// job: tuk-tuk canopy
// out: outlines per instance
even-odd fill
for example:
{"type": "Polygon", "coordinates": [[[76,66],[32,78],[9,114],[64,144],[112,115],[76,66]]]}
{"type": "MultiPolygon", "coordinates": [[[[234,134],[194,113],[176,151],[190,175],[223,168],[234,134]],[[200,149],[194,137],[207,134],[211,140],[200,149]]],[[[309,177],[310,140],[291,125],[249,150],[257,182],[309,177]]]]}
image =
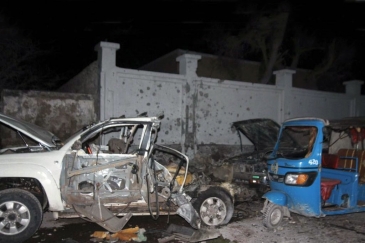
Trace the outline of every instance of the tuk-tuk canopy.
{"type": "Polygon", "coordinates": [[[337,130],[341,131],[342,130],[346,130],[352,128],[365,128],[365,117],[348,117],[340,119],[329,120],[329,125],[333,130],[337,130]]]}

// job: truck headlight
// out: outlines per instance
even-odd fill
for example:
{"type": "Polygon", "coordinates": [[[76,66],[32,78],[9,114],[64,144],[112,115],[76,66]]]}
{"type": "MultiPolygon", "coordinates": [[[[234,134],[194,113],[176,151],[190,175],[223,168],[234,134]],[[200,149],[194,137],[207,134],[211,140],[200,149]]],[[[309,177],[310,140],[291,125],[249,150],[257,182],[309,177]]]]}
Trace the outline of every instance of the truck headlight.
{"type": "Polygon", "coordinates": [[[257,175],[253,175],[250,181],[250,183],[255,184],[260,184],[260,180],[261,182],[260,177],[260,176],[257,175]]]}
{"type": "Polygon", "coordinates": [[[304,186],[308,186],[312,184],[315,179],[317,175],[317,173],[315,172],[310,172],[306,173],[287,173],[285,176],[285,184],[291,185],[304,186]]]}

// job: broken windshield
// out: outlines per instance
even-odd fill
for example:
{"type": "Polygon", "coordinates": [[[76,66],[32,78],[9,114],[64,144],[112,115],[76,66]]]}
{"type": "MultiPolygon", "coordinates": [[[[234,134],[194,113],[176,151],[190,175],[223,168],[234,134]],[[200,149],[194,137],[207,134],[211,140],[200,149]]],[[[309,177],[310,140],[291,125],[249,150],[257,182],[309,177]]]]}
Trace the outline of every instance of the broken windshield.
{"type": "Polygon", "coordinates": [[[317,128],[312,126],[286,126],[283,130],[280,136],[279,141],[277,152],[277,156],[281,156],[287,158],[295,159],[299,159],[307,157],[311,154],[313,147],[314,142],[317,134],[317,128]],[[296,142],[291,139],[287,139],[289,137],[293,138],[296,142]]]}

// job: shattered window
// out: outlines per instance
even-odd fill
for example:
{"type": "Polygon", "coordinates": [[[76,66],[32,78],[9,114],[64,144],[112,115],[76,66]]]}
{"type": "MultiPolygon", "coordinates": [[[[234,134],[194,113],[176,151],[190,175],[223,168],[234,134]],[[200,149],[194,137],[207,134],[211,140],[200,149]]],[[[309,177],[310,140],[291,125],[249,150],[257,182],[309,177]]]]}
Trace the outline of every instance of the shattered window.
{"type": "Polygon", "coordinates": [[[283,131],[280,138],[278,152],[284,155],[284,157],[297,158],[299,159],[305,157],[309,157],[312,151],[314,143],[316,138],[317,132],[317,128],[312,126],[286,126],[283,131]],[[296,142],[288,141],[288,135],[294,139],[296,142]]]}
{"type": "Polygon", "coordinates": [[[86,140],[82,142],[82,147],[85,152],[89,154],[99,153],[101,152],[105,153],[118,154],[122,154],[133,153],[138,148],[141,141],[141,131],[144,126],[139,124],[133,125],[128,124],[124,125],[112,126],[104,127],[95,132],[91,135],[86,140]]]}

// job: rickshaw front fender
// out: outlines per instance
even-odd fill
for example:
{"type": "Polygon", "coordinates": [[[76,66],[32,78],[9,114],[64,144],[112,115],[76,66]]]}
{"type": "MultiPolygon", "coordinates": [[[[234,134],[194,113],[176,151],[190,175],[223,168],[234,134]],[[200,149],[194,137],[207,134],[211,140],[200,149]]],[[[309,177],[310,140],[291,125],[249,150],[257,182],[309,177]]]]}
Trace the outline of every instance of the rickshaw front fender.
{"type": "Polygon", "coordinates": [[[270,191],[266,193],[262,196],[262,197],[266,199],[272,203],[282,206],[287,206],[287,197],[284,193],[277,191],[270,191]]]}

